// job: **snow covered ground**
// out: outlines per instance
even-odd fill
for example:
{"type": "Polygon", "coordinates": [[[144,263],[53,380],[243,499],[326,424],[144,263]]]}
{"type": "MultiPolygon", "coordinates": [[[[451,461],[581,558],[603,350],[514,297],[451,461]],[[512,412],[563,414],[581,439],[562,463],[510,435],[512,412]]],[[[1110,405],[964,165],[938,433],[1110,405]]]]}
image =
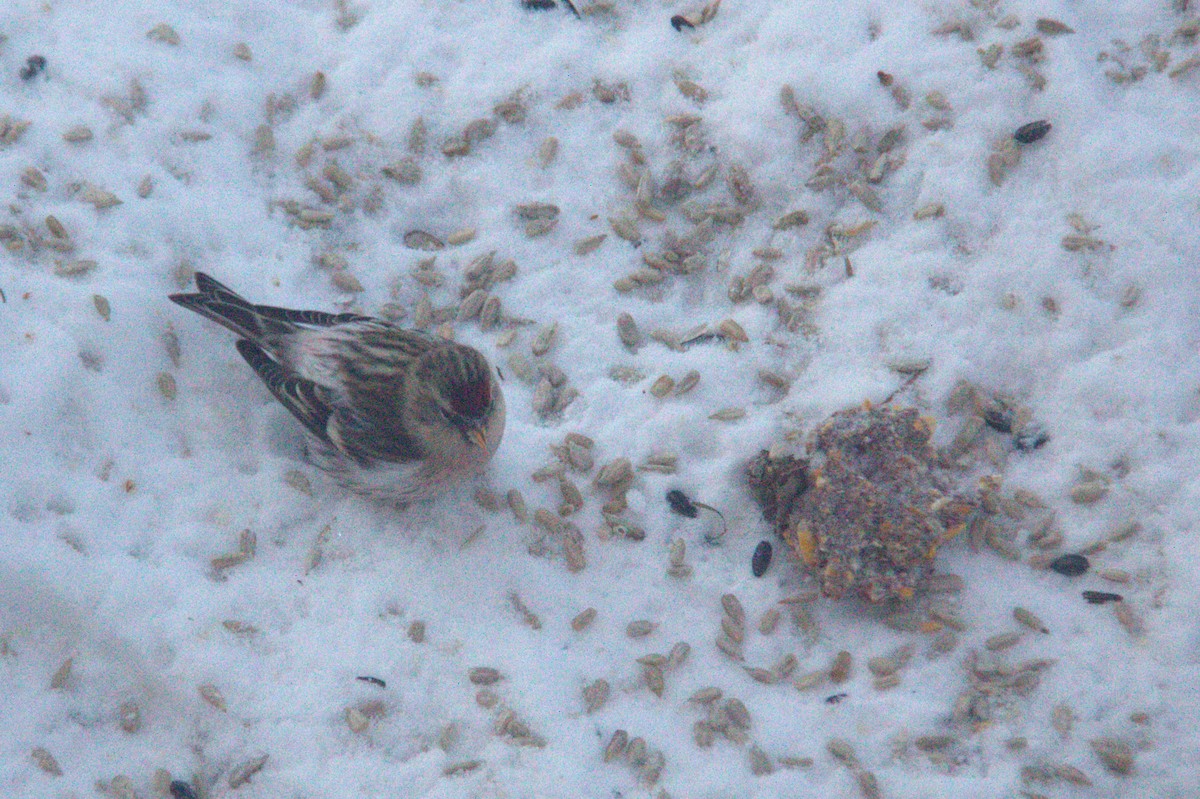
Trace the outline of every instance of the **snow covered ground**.
{"type": "Polygon", "coordinates": [[[860,797],[1156,796],[1193,797],[1200,788],[1200,647],[1198,230],[1200,27],[1187,2],[739,2],[718,7],[622,0],[536,11],[512,2],[11,2],[0,8],[0,291],[0,792],[9,797],[163,796],[173,778],[205,797],[860,797]],[[344,494],[302,458],[298,426],[253,377],[225,332],[167,302],[201,268],[258,302],[329,310],[349,308],[452,329],[504,369],[509,429],[484,482],[398,513],[344,494]],[[949,447],[967,418],[946,408],[960,380],[1025,407],[1052,438],[1028,453],[990,429],[963,451],[962,489],[998,474],[1003,499],[1037,494],[1047,509],[998,517],[1016,537],[974,549],[961,539],[938,554],[938,571],[962,577],[961,592],[922,596],[898,615],[854,600],[778,604],[813,588],[781,541],[765,577],[751,576],[750,552],[772,533],[746,488],[743,465],[763,447],[787,451],[829,413],[869,400],[917,407],[939,421],[935,444],[949,447]],[[532,519],[563,504],[558,479],[534,480],[570,432],[594,439],[592,469],[564,473],[581,490],[585,569],[570,572],[561,542],[532,519]],[[638,470],[622,519],[645,530],[644,541],[604,535],[599,467],[624,456],[635,466],[674,453],[676,472],[638,470]],[[455,321],[468,273],[491,254],[517,271],[486,289],[500,301],[500,319],[455,321]],[[1074,579],[1041,569],[1027,535],[1050,513],[1065,539],[1055,553],[1091,549],[1092,571],[1074,579]],[[724,512],[730,530],[713,546],[714,518],[672,515],[663,497],[673,487],[724,512]],[[725,593],[746,611],[741,663],[718,649],[725,593]],[[735,319],[750,341],[670,346],[694,328],[735,319]],[[909,653],[895,686],[868,671],[868,658],[909,653]],[[647,743],[643,758],[603,753],[618,728],[647,743]],[[679,381],[693,369],[700,382],[680,396],[650,393],[660,374],[679,381]],[[634,353],[617,339],[618,314],[631,313],[644,340],[634,353]],[[854,656],[848,681],[815,683],[843,649],[854,656]],[[1017,145],[1012,132],[1039,119],[1053,124],[1041,140],[1017,145]],[[512,488],[523,494],[530,521],[519,522],[503,500],[512,488]],[[1082,479],[1108,490],[1094,503],[1071,500],[1082,479]],[[1117,606],[1084,603],[1083,589],[1121,593],[1117,606]],[[691,645],[662,671],[637,660],[691,645]],[[667,575],[674,541],[686,543],[686,569],[667,575]],[[1046,634],[1013,620],[1018,605],[1041,618],[1046,634]],[[709,706],[690,697],[706,686],[723,693],[709,706]],[[498,511],[477,502],[479,487],[501,498],[498,511]],[[586,630],[570,625],[589,606],[598,612],[586,630]]]}

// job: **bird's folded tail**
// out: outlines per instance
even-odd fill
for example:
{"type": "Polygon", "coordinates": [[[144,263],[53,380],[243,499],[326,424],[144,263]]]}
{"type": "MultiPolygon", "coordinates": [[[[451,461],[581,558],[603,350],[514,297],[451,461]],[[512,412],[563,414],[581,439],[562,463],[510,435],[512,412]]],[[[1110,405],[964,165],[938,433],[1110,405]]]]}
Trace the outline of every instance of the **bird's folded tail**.
{"type": "Polygon", "coordinates": [[[303,326],[326,326],[361,320],[365,318],[352,313],[332,314],[319,311],[301,311],[251,303],[220,282],[203,272],[195,272],[197,293],[169,294],[169,299],[179,305],[194,311],[222,325],[240,337],[252,341],[272,353],[277,351],[279,338],[295,332],[303,326]]]}

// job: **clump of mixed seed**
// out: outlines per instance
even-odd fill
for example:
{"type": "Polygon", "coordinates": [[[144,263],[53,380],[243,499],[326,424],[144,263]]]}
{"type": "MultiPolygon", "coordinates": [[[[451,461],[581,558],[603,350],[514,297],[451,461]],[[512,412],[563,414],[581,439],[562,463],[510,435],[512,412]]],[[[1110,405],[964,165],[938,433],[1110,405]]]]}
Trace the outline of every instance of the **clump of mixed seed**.
{"type": "Polygon", "coordinates": [[[814,431],[807,446],[807,459],[761,453],[748,465],[749,486],[764,509],[764,515],[817,579],[823,595],[836,599],[856,593],[873,603],[911,599],[932,572],[932,560],[938,548],[961,532],[977,507],[975,502],[952,494],[935,470],[936,454],[930,443],[934,423],[914,409],[896,409],[868,404],[833,414],[814,431]]]}

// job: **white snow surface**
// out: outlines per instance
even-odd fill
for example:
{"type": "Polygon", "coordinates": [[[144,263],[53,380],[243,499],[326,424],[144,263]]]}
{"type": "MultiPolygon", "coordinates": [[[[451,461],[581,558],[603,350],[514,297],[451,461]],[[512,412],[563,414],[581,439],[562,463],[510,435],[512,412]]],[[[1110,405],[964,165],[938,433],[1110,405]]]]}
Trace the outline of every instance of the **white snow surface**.
{"type": "Polygon", "coordinates": [[[852,797],[870,794],[826,749],[831,738],[849,741],[883,797],[1193,797],[1200,788],[1200,536],[1199,427],[1200,69],[1186,1],[885,3],[881,0],[726,1],[710,22],[677,33],[668,20],[702,6],[634,0],[533,12],[514,2],[223,2],[12,0],[0,8],[0,175],[0,291],[0,794],[21,797],[163,796],[165,770],[205,797],[852,797]],[[861,600],[813,602],[816,629],[798,630],[782,600],[813,588],[781,540],[765,577],[751,576],[750,552],[773,533],[747,489],[743,465],[762,448],[800,452],[803,434],[837,409],[888,399],[907,379],[891,367],[920,359],[931,366],[892,401],[933,416],[943,446],[963,423],[945,405],[959,380],[1015,398],[1053,437],[1043,448],[1020,453],[998,432],[959,478],[966,492],[986,473],[1043,498],[1075,552],[1134,522],[1138,533],[1094,553],[1089,574],[1072,579],[954,541],[937,556],[938,570],[963,577],[962,593],[917,600],[953,611],[964,625],[953,653],[931,657],[932,632],[898,630],[861,600]],[[223,330],[167,301],[200,268],[259,303],[412,316],[423,293],[453,321],[467,265],[491,251],[519,269],[494,287],[507,322],[486,332],[473,320],[452,328],[504,370],[509,427],[481,482],[399,512],[344,493],[304,459],[298,426],[257,381],[223,330]],[[530,510],[560,506],[558,482],[533,480],[569,431],[594,438],[596,463],[677,453],[676,474],[638,471],[624,518],[646,529],[644,542],[604,538],[595,472],[567,474],[582,489],[586,569],[570,573],[558,541],[533,524],[476,504],[475,490],[521,491],[530,510]],[[612,284],[694,227],[684,212],[737,205],[727,180],[740,164],[754,189],[740,224],[715,223],[698,271],[622,294],[612,284]],[[680,160],[689,179],[715,166],[713,183],[639,221],[640,248],[614,234],[609,217],[637,217],[636,193],[618,173],[631,156],[612,134],[633,134],[657,187],[680,160]],[[985,719],[954,717],[972,651],[1006,664],[1052,658],[1032,692],[992,696],[985,719]],[[616,317],[627,310],[645,333],[737,320],[750,339],[737,350],[711,341],[677,351],[649,338],[634,354],[617,341],[616,317]],[[745,740],[695,744],[692,728],[707,712],[688,697],[706,685],[742,700],[753,718],[745,740]],[[769,668],[791,652],[801,674],[827,668],[840,649],[855,655],[850,681],[809,690],[754,681],[743,666],[769,668]],[[1044,118],[1054,125],[995,185],[986,159],[1020,125],[1044,118]],[[532,408],[539,364],[556,365],[579,396],[559,415],[542,419],[532,408]],[[665,761],[656,783],[625,759],[602,760],[614,730],[642,737],[665,761]],[[841,149],[833,163],[879,197],[875,211],[845,188],[810,188],[828,141],[841,149]],[[725,593],[747,609],[743,664],[715,649],[725,593]],[[689,642],[690,658],[666,672],[662,697],[649,691],[636,659],[689,642]],[[713,516],[673,516],[663,498],[673,487],[724,512],[729,532],[712,547],[713,516]],[[730,301],[730,280],[768,262],[773,301],[730,301]],[[913,646],[897,687],[876,691],[865,661],[913,646]],[[785,83],[829,124],[809,140],[779,99],[785,83]],[[530,238],[515,206],[536,201],[562,209],[551,232],[530,238]],[[475,119],[495,119],[496,133],[455,158],[440,148],[475,119]],[[782,326],[775,300],[802,303],[786,286],[820,289],[801,329],[782,326]],[[1143,628],[1131,635],[1111,607],[1084,603],[1081,589],[1119,591],[1143,628]],[[1089,741],[1124,740],[1135,755],[1130,774],[1107,771],[1089,741]],[[420,229],[443,239],[471,227],[475,238],[431,254],[406,248],[403,234],[420,229]],[[863,182],[884,130],[905,129],[881,182],[863,182]],[[1091,506],[1068,497],[1084,468],[1104,474],[1111,490],[1091,506]],[[467,673],[480,665],[500,670],[496,707],[481,707],[467,673]],[[657,400],[649,384],[696,369],[702,378],[689,394],[657,400]],[[698,152],[681,151],[673,115],[702,116],[698,152]],[[258,540],[254,557],[218,572],[210,561],[235,552],[244,529],[258,540]],[[508,709],[545,745],[522,745],[495,727],[508,709]],[[815,259],[830,230],[870,224],[832,256],[815,259]],[[421,165],[421,181],[405,186],[380,170],[406,156],[421,165]],[[1060,763],[1076,767],[1093,785],[1027,779],[1060,763]],[[670,543],[685,541],[691,578],[666,576],[670,543]],[[600,678],[612,685],[607,703],[585,714],[581,689],[600,678]],[[430,255],[445,282],[427,289],[410,273],[430,255]],[[534,359],[530,341],[547,324],[559,326],[549,353],[534,359]],[[492,107],[515,96],[527,111],[522,122],[502,121],[492,107]],[[1018,604],[1040,616],[1050,633],[1034,633],[1012,620],[1018,604]],[[1015,648],[989,653],[983,642],[1000,632],[1022,633],[1015,648]],[[923,734],[954,737],[942,756],[914,746],[923,734]],[[297,225],[296,207],[330,213],[328,226],[297,225]],[[773,635],[760,634],[757,621],[773,605],[785,612],[773,635]],[[230,773],[265,754],[263,768],[235,787],[230,773]],[[1069,706],[1074,725],[1064,734],[1050,723],[1054,706],[1069,706]],[[423,152],[410,153],[410,128],[421,118],[428,134],[423,152]],[[776,232],[774,221],[801,208],[808,224],[776,232]],[[1073,33],[1039,34],[1039,16],[1064,21],[1073,33]],[[885,71],[912,101],[903,109],[876,72],[885,71]],[[628,89],[613,103],[598,100],[594,82],[628,89]],[[361,284],[333,283],[329,253],[361,284]],[[1020,57],[1018,42],[1041,37],[1041,58],[1020,57]],[[106,209],[86,201],[98,187],[122,201],[106,209]],[[36,53],[46,71],[26,81],[17,74],[36,53]],[[751,746],[771,760],[771,773],[751,772],[751,746]],[[575,255],[578,240],[608,234],[594,253],[575,255]],[[642,371],[631,385],[608,376],[614,365],[642,371]],[[587,606],[599,614],[582,633],[569,624],[587,606]],[[626,636],[632,620],[658,624],[647,638],[626,636]],[[790,380],[786,393],[763,384],[762,369],[790,380]],[[704,102],[680,92],[679,78],[704,87],[704,102]],[[69,233],[69,248],[45,226],[51,214],[69,233]],[[732,405],[746,409],[740,421],[709,418],[732,405]],[[80,259],[96,262],[80,276],[58,274],[80,259]],[[538,155],[548,136],[559,144],[548,165],[538,155]],[[973,37],[934,31],[960,20],[973,37]],[[1125,584],[1102,579],[1104,568],[1129,573],[1125,584]],[[1001,44],[994,69],[978,52],[1001,44]],[[80,124],[92,139],[64,140],[80,124]],[[945,214],[913,218],[934,202],[945,214]],[[134,704],[141,722],[119,724],[134,704]]]}

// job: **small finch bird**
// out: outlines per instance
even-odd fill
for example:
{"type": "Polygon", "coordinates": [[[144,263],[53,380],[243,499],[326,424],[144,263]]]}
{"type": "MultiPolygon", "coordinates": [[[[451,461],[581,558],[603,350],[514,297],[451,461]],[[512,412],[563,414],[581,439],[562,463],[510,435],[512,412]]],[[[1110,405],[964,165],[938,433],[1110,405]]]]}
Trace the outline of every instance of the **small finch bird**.
{"type": "Polygon", "coordinates": [[[169,295],[171,300],[224,326],[238,336],[237,349],[277,399],[305,426],[310,438],[309,456],[345,487],[374,499],[401,505],[438,494],[458,479],[481,471],[499,445],[505,426],[505,404],[491,366],[476,349],[358,314],[295,310],[252,304],[205,273],[195,273],[197,293],[169,295]]]}

